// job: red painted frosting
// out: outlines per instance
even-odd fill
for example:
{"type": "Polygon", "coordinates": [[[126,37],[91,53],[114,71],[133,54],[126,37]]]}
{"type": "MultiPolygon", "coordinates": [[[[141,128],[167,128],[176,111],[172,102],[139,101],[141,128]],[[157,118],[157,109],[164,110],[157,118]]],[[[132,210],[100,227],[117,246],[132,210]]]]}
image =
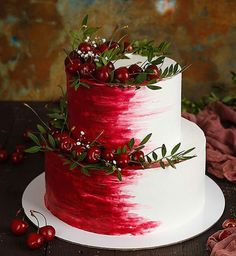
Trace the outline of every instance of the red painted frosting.
{"type": "Polygon", "coordinates": [[[123,180],[118,182],[117,176],[107,175],[102,171],[93,171],[90,177],[86,176],[80,172],[77,168],[71,171],[69,170],[68,166],[63,165],[64,159],[54,152],[46,152],[45,157],[46,186],[45,203],[48,209],[56,216],[65,222],[75,227],[91,232],[109,235],[114,235],[131,234],[136,235],[148,232],[159,225],[158,222],[147,220],[140,216],[131,212],[131,210],[139,206],[130,202],[130,199],[135,195],[130,195],[127,191],[124,193],[125,186],[136,181],[137,176],[142,174],[136,170],[122,170],[123,180]]]}

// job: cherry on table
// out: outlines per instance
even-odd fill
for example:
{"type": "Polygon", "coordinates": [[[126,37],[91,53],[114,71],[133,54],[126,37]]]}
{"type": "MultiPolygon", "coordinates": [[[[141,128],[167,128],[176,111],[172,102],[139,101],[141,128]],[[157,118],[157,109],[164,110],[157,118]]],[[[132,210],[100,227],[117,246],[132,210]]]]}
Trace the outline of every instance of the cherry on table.
{"type": "Polygon", "coordinates": [[[96,79],[97,79],[102,82],[108,82],[110,78],[109,69],[107,66],[103,66],[99,68],[95,71],[95,75],[96,79]]]}
{"type": "Polygon", "coordinates": [[[138,65],[137,64],[133,64],[128,68],[130,77],[135,77],[139,74],[143,72],[142,68],[138,65]]]}
{"type": "Polygon", "coordinates": [[[39,235],[40,233],[46,242],[53,240],[53,239],[55,236],[55,234],[56,232],[54,227],[50,225],[45,225],[47,226],[44,226],[40,228],[39,229],[39,235]]]}
{"type": "Polygon", "coordinates": [[[8,156],[8,152],[6,150],[2,148],[1,150],[0,148],[0,162],[5,162],[7,160],[8,156]]]}
{"type": "Polygon", "coordinates": [[[116,156],[116,162],[117,166],[123,168],[128,166],[130,158],[128,154],[126,153],[122,153],[116,156]]]}
{"type": "Polygon", "coordinates": [[[156,65],[151,64],[151,65],[148,66],[145,70],[146,73],[147,71],[147,76],[148,80],[151,80],[160,78],[160,73],[161,75],[160,71],[156,65]]]}
{"type": "Polygon", "coordinates": [[[127,67],[121,67],[117,69],[116,69],[114,73],[115,79],[119,81],[120,82],[127,82],[125,81],[129,80],[130,76],[129,78],[129,71],[127,67]]]}
{"type": "Polygon", "coordinates": [[[89,149],[88,149],[86,157],[86,162],[91,163],[96,163],[100,160],[101,156],[101,150],[97,147],[93,147],[89,149]]]}
{"type": "Polygon", "coordinates": [[[106,149],[102,151],[102,158],[107,161],[111,161],[114,160],[114,151],[110,149],[106,149]]]}
{"type": "Polygon", "coordinates": [[[29,226],[27,222],[23,220],[19,219],[13,219],[11,222],[11,223],[10,227],[13,234],[17,235],[21,235],[25,233],[26,233],[27,230],[29,226]]]}
{"type": "Polygon", "coordinates": [[[132,156],[133,160],[136,161],[140,162],[140,158],[142,160],[144,160],[144,155],[143,151],[135,151],[132,156]]]}
{"type": "Polygon", "coordinates": [[[32,249],[36,249],[40,248],[43,244],[44,243],[44,239],[42,235],[39,233],[34,232],[30,233],[27,237],[26,243],[28,247],[28,248],[32,249]]]}
{"type": "Polygon", "coordinates": [[[23,153],[21,152],[13,152],[11,155],[11,160],[13,164],[17,164],[23,161],[23,153]]]}

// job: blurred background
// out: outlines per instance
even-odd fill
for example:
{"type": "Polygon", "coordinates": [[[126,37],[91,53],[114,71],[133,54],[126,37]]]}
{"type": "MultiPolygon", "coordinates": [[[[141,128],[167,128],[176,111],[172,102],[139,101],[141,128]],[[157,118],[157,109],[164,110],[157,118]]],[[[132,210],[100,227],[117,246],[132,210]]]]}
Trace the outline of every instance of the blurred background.
{"type": "Polygon", "coordinates": [[[191,64],[190,68],[183,73],[183,94],[188,98],[194,100],[210,93],[213,87],[228,93],[232,90],[232,76],[230,71],[236,71],[236,53],[235,49],[236,29],[236,1],[228,0],[203,0],[199,1],[179,0],[118,0],[114,1],[108,0],[44,0],[9,0],[0,2],[0,100],[53,100],[59,97],[61,93],[57,86],[65,86],[64,60],[65,54],[62,48],[70,48],[70,31],[77,30],[84,16],[89,13],[89,26],[102,26],[100,34],[109,38],[115,26],[129,25],[129,39],[152,39],[158,43],[164,40],[171,42],[172,48],[172,58],[177,60],[181,64],[191,64]]]}

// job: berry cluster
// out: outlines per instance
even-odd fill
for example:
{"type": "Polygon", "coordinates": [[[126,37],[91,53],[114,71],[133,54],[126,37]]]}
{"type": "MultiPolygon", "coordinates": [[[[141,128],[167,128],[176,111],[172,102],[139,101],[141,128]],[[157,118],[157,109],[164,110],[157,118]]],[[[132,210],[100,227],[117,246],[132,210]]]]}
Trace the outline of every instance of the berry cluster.
{"type": "MultiPolygon", "coordinates": [[[[37,232],[33,232],[29,233],[26,240],[26,244],[28,248],[33,249],[37,249],[41,247],[45,242],[48,242],[54,239],[55,235],[56,232],[54,227],[50,225],[47,224],[47,221],[45,217],[42,213],[32,210],[31,211],[30,210],[31,214],[34,218],[36,218],[38,225],[37,232]],[[45,221],[45,225],[41,227],[39,227],[39,223],[38,219],[35,214],[35,213],[39,214],[43,217],[45,221]]],[[[17,216],[22,212],[21,208],[17,213],[15,218],[11,221],[10,228],[13,234],[19,236],[24,234],[28,231],[29,227],[29,224],[25,221],[24,216],[21,219],[17,216]]]]}

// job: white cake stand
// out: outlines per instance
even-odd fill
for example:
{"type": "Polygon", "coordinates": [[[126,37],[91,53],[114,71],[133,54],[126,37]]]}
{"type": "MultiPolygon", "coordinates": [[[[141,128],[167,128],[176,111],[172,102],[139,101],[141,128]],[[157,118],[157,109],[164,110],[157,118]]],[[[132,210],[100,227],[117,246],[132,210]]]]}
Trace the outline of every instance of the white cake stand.
{"type": "MultiPolygon", "coordinates": [[[[63,222],[53,215],[46,208],[44,204],[45,182],[44,172],[31,182],[25,190],[23,195],[22,202],[23,207],[28,218],[36,225],[36,220],[31,216],[29,211],[32,209],[43,213],[46,217],[49,224],[54,226],[56,230],[56,236],[66,241],[91,247],[95,247],[99,248],[108,249],[133,250],[165,246],[181,242],[194,237],[202,233],[208,229],[219,220],[224,210],[225,204],[224,196],[221,190],[215,182],[206,176],[206,201],[205,206],[201,213],[188,222],[182,225],[177,228],[167,229],[163,231],[156,231],[148,234],[136,236],[128,235],[116,236],[102,235],[81,230],[73,227],[63,222]]],[[[44,219],[39,217],[40,226],[44,225],[44,219]]]]}

